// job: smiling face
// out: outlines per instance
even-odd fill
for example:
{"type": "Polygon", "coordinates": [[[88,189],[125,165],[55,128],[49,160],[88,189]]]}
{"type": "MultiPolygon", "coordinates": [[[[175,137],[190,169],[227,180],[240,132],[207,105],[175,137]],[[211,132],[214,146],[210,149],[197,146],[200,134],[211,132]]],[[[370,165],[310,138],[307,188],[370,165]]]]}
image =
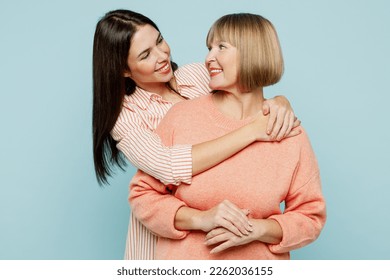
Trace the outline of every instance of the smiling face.
{"type": "MultiPolygon", "coordinates": [[[[244,13],[226,15],[217,20],[212,26],[209,31],[206,39],[206,43],[210,51],[206,59],[206,64],[210,69],[219,62],[223,60],[226,54],[230,53],[232,45],[237,55],[234,64],[224,64],[223,71],[213,71],[209,74],[227,73],[227,66],[233,68],[237,72],[236,79],[237,88],[244,92],[248,92],[256,89],[274,84],[280,80],[284,68],[281,50],[276,32],[271,22],[259,15],[244,13]]],[[[211,89],[218,89],[220,84],[213,76],[210,85],[211,89]]]]}
{"type": "Polygon", "coordinates": [[[132,39],[127,62],[129,70],[125,71],[124,76],[130,78],[135,82],[137,86],[149,91],[155,91],[159,88],[165,87],[165,83],[169,82],[173,78],[173,73],[170,62],[170,48],[163,38],[159,31],[150,25],[147,24],[138,28],[132,39]]]}
{"type": "Polygon", "coordinates": [[[206,58],[206,66],[209,72],[210,76],[210,80],[209,87],[213,90],[220,90],[232,92],[237,90],[238,60],[238,53],[237,48],[227,42],[222,41],[215,39],[208,45],[209,52],[206,58]]]}

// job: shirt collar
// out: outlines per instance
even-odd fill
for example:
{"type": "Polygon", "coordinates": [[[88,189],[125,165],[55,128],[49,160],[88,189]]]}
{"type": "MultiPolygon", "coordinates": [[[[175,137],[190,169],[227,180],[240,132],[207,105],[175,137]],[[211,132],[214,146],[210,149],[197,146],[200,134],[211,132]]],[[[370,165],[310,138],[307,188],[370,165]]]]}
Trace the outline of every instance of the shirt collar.
{"type": "Polygon", "coordinates": [[[124,101],[124,105],[125,107],[127,102],[128,103],[134,104],[140,108],[144,110],[146,110],[152,101],[162,99],[160,95],[150,92],[138,87],[137,86],[133,94],[129,95],[125,95],[124,101]]]}
{"type": "MultiPolygon", "coordinates": [[[[124,101],[123,103],[125,107],[128,102],[136,105],[144,110],[146,110],[150,104],[152,102],[158,100],[162,100],[162,97],[158,94],[151,92],[148,91],[138,87],[137,86],[133,94],[129,95],[125,95],[124,101]]],[[[182,78],[180,74],[178,75],[176,74],[180,71],[175,71],[175,75],[179,91],[180,92],[178,93],[187,98],[190,98],[183,93],[181,89],[184,87],[193,87],[196,85],[195,84],[188,81],[186,81],[182,78]]]]}

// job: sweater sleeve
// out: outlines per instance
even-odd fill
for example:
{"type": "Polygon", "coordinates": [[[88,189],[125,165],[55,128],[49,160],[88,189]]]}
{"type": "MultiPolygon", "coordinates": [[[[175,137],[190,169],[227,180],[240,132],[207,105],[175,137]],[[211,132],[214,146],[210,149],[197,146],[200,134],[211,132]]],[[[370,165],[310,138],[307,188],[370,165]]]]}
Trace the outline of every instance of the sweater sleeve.
{"type": "Polygon", "coordinates": [[[167,187],[152,177],[142,171],[138,171],[130,183],[130,193],[129,200],[132,211],[136,218],[150,230],[157,235],[167,238],[174,239],[182,239],[189,233],[186,231],[180,231],[175,228],[174,223],[176,213],[180,207],[185,206],[185,203],[170,194],[167,187]]]}
{"type": "MultiPolygon", "coordinates": [[[[133,212],[136,218],[140,220],[149,230],[160,236],[172,239],[179,239],[183,238],[187,235],[188,231],[180,231],[175,228],[174,223],[176,214],[180,207],[185,206],[185,203],[173,195],[172,196],[170,186],[165,186],[147,174],[138,171],[136,175],[132,180],[130,187],[130,194],[129,201],[133,212]]],[[[165,145],[172,145],[173,141],[175,112],[174,105],[168,112],[158,127],[156,131],[165,145]]]]}
{"type": "Polygon", "coordinates": [[[304,246],[312,242],[317,239],[325,223],[326,217],[326,211],[325,200],[322,194],[320,177],[318,165],[315,156],[305,132],[302,132],[302,146],[300,152],[299,164],[297,165],[290,188],[285,200],[285,209],[283,214],[273,215],[268,217],[277,221],[281,226],[283,233],[282,241],[278,244],[274,245],[269,245],[270,249],[273,253],[284,253],[304,246]]]}
{"type": "Polygon", "coordinates": [[[111,133],[112,136],[117,143],[117,147],[135,167],[151,175],[166,185],[171,184],[178,185],[182,182],[187,184],[191,184],[192,174],[192,145],[176,145],[171,147],[164,145],[158,135],[144,124],[142,117],[131,111],[131,109],[123,107],[122,111],[111,133]]]}

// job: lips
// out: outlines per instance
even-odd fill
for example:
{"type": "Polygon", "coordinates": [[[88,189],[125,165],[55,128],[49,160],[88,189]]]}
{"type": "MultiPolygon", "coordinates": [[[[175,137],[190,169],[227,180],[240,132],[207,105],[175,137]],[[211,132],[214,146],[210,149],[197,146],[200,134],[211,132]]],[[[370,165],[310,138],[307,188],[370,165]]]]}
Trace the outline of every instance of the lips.
{"type": "Polygon", "coordinates": [[[209,68],[209,73],[210,77],[216,76],[217,75],[223,72],[223,70],[219,68],[209,68]]]}
{"type": "Polygon", "coordinates": [[[161,67],[155,70],[155,71],[160,73],[165,74],[170,72],[170,65],[168,62],[166,63],[161,67]]]}

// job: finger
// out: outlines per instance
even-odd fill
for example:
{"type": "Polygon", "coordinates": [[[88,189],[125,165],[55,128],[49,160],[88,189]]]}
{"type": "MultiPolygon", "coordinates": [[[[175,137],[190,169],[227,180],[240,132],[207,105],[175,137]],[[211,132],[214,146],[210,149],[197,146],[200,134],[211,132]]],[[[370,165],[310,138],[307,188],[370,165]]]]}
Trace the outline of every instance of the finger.
{"type": "Polygon", "coordinates": [[[206,234],[205,241],[206,241],[216,236],[226,232],[226,229],[222,228],[216,228],[212,230],[206,234]]]}
{"type": "Polygon", "coordinates": [[[301,134],[302,131],[299,129],[295,128],[285,137],[288,138],[293,137],[298,135],[301,134]]]}
{"type": "Polygon", "coordinates": [[[242,210],[233,204],[226,200],[209,210],[208,212],[212,213],[209,219],[211,219],[211,227],[208,231],[218,227],[223,227],[233,232],[239,236],[243,234],[248,234],[247,228],[251,230],[251,226],[249,223],[248,218],[242,210]]]}
{"type": "MultiPolygon", "coordinates": [[[[250,234],[248,233],[253,231],[252,225],[249,221],[247,217],[244,215],[240,209],[238,213],[235,208],[233,211],[231,208],[227,208],[222,211],[222,213],[218,214],[216,218],[216,226],[218,227],[222,227],[235,234],[238,236],[248,235],[250,234]]],[[[225,205],[225,207],[229,207],[227,206],[225,205]]]]}
{"type": "Polygon", "coordinates": [[[210,238],[205,241],[205,245],[209,246],[221,243],[231,239],[237,236],[230,232],[227,232],[226,230],[221,233],[210,238]]]}
{"type": "Polygon", "coordinates": [[[249,234],[246,230],[242,228],[240,229],[229,221],[225,219],[221,219],[218,224],[219,227],[222,227],[238,236],[243,236],[244,233],[246,235],[249,234]]]}
{"type": "MultiPolygon", "coordinates": [[[[225,221],[230,224],[240,232],[242,234],[238,234],[238,236],[246,235],[250,235],[248,234],[253,231],[252,225],[248,222],[247,221],[243,221],[237,218],[237,216],[229,215],[228,217],[228,215],[224,217],[225,221]]],[[[225,222],[221,222],[220,225],[224,225],[225,229],[227,224],[225,222]]],[[[231,231],[231,227],[227,228],[231,231]]]]}
{"type": "Polygon", "coordinates": [[[299,126],[300,126],[301,122],[300,120],[295,117],[294,120],[293,128],[295,128],[299,126]]]}
{"type": "Polygon", "coordinates": [[[223,204],[233,211],[236,214],[244,220],[249,222],[247,215],[249,214],[249,209],[242,209],[237,206],[233,203],[228,200],[224,200],[223,204]]]}
{"type": "Polygon", "coordinates": [[[270,108],[268,102],[265,101],[263,104],[262,109],[263,115],[268,115],[270,112],[270,108]]]}
{"type": "MultiPolygon", "coordinates": [[[[277,141],[281,141],[290,131],[291,130],[290,125],[290,117],[289,113],[287,114],[286,115],[283,124],[277,136],[276,137],[277,141]]],[[[292,124],[291,125],[292,127],[292,124]]]]}
{"type": "Polygon", "coordinates": [[[234,204],[227,200],[225,200],[224,203],[228,208],[227,212],[231,215],[229,216],[225,216],[225,220],[226,219],[232,223],[243,233],[247,235],[248,231],[252,231],[252,225],[247,216],[249,214],[249,210],[245,209],[245,210],[239,208],[234,204]]]}
{"type": "Polygon", "coordinates": [[[230,240],[227,240],[229,241],[224,242],[211,250],[210,253],[210,254],[214,254],[219,253],[234,246],[235,246],[234,242],[230,240]]]}
{"type": "Polygon", "coordinates": [[[250,211],[249,209],[241,209],[242,212],[245,216],[246,217],[249,215],[250,211]]]}
{"type": "Polygon", "coordinates": [[[276,114],[272,109],[269,114],[269,117],[267,125],[267,126],[266,132],[269,136],[273,130],[277,115],[276,114]]]}
{"type": "Polygon", "coordinates": [[[289,120],[288,124],[289,124],[288,128],[284,136],[287,137],[287,135],[291,132],[294,127],[294,123],[296,118],[293,112],[290,112],[289,116],[289,120]]]}
{"type": "Polygon", "coordinates": [[[279,132],[284,122],[284,120],[286,113],[285,109],[279,109],[277,116],[276,121],[272,130],[271,134],[271,138],[274,139],[275,139],[279,132]]]}
{"type": "MultiPolygon", "coordinates": [[[[285,121],[286,126],[286,130],[284,130],[284,126],[281,130],[277,138],[279,142],[280,141],[283,139],[288,137],[293,129],[294,129],[294,124],[297,119],[294,114],[293,112],[289,112],[286,116],[285,121]]],[[[299,121],[296,123],[298,124],[301,122],[299,121]]]]}
{"type": "Polygon", "coordinates": [[[219,235],[208,240],[205,243],[206,246],[211,246],[215,245],[231,240],[232,237],[236,237],[234,234],[233,236],[231,232],[230,235],[226,233],[219,235]]]}

